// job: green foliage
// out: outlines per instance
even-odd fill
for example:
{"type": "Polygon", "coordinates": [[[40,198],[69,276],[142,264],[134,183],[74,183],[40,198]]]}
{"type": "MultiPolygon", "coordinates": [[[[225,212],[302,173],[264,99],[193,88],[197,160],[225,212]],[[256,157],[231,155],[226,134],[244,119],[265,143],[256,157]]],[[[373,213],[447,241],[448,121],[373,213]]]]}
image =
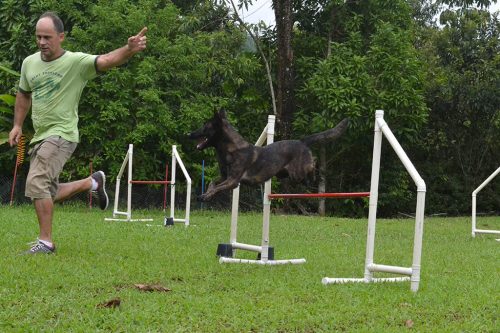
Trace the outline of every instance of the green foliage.
{"type": "MultiPolygon", "coordinates": [[[[400,142],[407,145],[417,140],[419,131],[425,123],[428,110],[426,106],[422,88],[424,73],[416,51],[412,43],[412,34],[409,8],[403,1],[383,2],[378,1],[353,5],[340,9],[346,12],[346,16],[333,23],[339,32],[329,46],[324,35],[317,44],[321,51],[314,55],[309,48],[304,51],[308,54],[298,61],[299,74],[304,82],[298,94],[301,107],[294,122],[295,129],[303,133],[318,132],[332,127],[344,117],[351,118],[351,125],[345,138],[341,138],[330,151],[329,169],[333,171],[329,178],[328,192],[362,190],[368,190],[371,164],[370,159],[373,145],[371,141],[375,110],[382,108],[385,112],[385,118],[400,142]],[[325,47],[329,47],[330,56],[323,56],[325,47]],[[354,170],[361,170],[359,174],[354,170]]],[[[413,189],[408,182],[408,177],[395,155],[386,149],[384,173],[392,175],[386,179],[380,193],[388,193],[381,197],[381,210],[387,214],[396,214],[398,209],[410,209],[407,205],[413,189]]],[[[297,35],[299,46],[312,46],[301,38],[309,40],[310,32],[297,35]]],[[[337,203],[331,203],[337,209],[343,210],[337,203]]],[[[344,205],[344,209],[350,211],[349,205],[344,205]]]]}
{"type": "MultiPolygon", "coordinates": [[[[500,84],[500,24],[497,16],[484,11],[473,9],[464,9],[456,11],[448,10],[441,15],[441,22],[445,25],[443,29],[427,35],[426,43],[422,53],[430,67],[426,86],[428,102],[432,109],[428,126],[422,138],[420,157],[425,172],[430,178],[430,209],[443,211],[455,214],[465,210],[470,211],[470,193],[500,165],[500,96],[497,91],[500,84]]],[[[499,182],[492,182],[482,193],[484,206],[482,209],[488,211],[498,209],[500,202],[497,197],[499,182]]]]}
{"type": "Polygon", "coordinates": [[[478,6],[482,8],[486,8],[490,6],[493,3],[497,3],[497,0],[441,0],[441,2],[450,6],[454,6],[466,8],[474,5],[478,6]]]}
{"type": "MultiPolygon", "coordinates": [[[[8,94],[2,94],[0,97],[0,145],[1,145],[8,141],[8,133],[12,127],[13,118],[15,101],[15,96],[8,94]]],[[[0,66],[0,70],[9,74],[12,76],[20,77],[20,74],[14,71],[9,68],[4,66],[0,66]]]]}

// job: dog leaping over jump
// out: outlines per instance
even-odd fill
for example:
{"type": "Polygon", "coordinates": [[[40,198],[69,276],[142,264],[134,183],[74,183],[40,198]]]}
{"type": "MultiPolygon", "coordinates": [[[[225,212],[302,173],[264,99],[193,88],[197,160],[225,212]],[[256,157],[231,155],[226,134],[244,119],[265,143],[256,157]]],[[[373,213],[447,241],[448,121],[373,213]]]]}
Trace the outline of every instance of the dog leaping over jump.
{"type": "Polygon", "coordinates": [[[292,181],[301,182],[314,170],[314,160],[310,148],[311,144],[329,142],[341,137],[348,127],[348,119],[343,119],[335,128],[311,135],[299,140],[283,140],[261,147],[255,146],[244,139],[231,125],[227,119],[225,112],[221,110],[217,113],[200,128],[188,134],[191,139],[198,140],[197,149],[202,150],[209,147],[215,147],[220,171],[220,178],[210,184],[206,192],[199,197],[203,201],[208,201],[219,192],[236,188],[239,183],[252,185],[261,184],[274,176],[283,178],[288,176],[292,181]]]}

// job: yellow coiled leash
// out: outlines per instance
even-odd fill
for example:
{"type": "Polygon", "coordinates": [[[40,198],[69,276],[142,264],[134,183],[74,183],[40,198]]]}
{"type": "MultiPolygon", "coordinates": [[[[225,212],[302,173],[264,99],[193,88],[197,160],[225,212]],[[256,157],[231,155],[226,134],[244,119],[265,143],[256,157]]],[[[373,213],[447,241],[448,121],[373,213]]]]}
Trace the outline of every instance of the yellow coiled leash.
{"type": "Polygon", "coordinates": [[[26,141],[26,136],[22,135],[19,140],[19,141],[17,145],[17,154],[16,163],[14,171],[14,175],[11,189],[10,204],[12,207],[14,197],[15,185],[16,185],[17,175],[18,166],[20,166],[24,161],[25,157],[26,141]]]}
{"type": "Polygon", "coordinates": [[[19,141],[17,145],[17,158],[16,162],[17,166],[21,165],[24,161],[25,159],[26,141],[26,137],[23,135],[22,135],[19,140],[19,141]]]}

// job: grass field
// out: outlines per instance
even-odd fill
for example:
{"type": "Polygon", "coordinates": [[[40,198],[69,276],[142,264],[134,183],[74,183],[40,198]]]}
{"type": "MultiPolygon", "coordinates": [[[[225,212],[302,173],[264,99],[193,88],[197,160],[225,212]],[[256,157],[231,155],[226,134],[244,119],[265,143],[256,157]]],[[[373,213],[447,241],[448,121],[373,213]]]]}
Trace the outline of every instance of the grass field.
{"type": "MultiPolygon", "coordinates": [[[[275,247],[275,259],[306,258],[307,263],[303,265],[265,266],[229,264],[219,264],[215,255],[217,244],[229,242],[229,213],[198,211],[192,214],[190,228],[180,225],[170,228],[161,227],[163,215],[162,211],[142,212],[137,214],[153,216],[157,225],[149,227],[143,222],[103,222],[112,213],[71,206],[57,207],[54,222],[54,240],[58,248],[56,255],[20,256],[21,252],[29,248],[26,243],[35,240],[38,230],[32,206],[10,207],[1,208],[0,285],[0,332],[406,332],[499,332],[500,244],[490,235],[470,237],[470,217],[454,218],[426,218],[425,223],[420,291],[411,293],[409,282],[386,284],[321,285],[322,277],[362,277],[366,242],[366,220],[272,215],[270,244],[275,247]],[[135,288],[134,284],[156,284],[172,290],[167,292],[145,292],[135,288]],[[110,308],[98,306],[119,297],[120,306],[110,308]]],[[[411,262],[414,221],[410,219],[378,220],[375,255],[375,263],[410,266],[411,262]]],[[[240,215],[238,241],[253,244],[260,243],[262,216],[256,213],[240,215]]],[[[479,217],[479,228],[500,229],[500,217],[479,217]]],[[[236,257],[255,259],[255,253],[240,251],[236,257]]]]}

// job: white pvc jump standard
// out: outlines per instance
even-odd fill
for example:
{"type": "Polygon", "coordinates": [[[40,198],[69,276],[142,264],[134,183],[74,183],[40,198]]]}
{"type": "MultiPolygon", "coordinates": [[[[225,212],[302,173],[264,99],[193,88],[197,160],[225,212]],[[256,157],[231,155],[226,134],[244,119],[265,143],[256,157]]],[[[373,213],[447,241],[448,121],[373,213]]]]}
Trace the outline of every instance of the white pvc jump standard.
{"type": "Polygon", "coordinates": [[[491,234],[500,234],[500,230],[496,230],[478,229],[476,227],[476,198],[478,193],[494,178],[500,173],[500,167],[495,171],[477,188],[472,192],[472,237],[476,237],[476,233],[491,234]]]}
{"type": "Polygon", "coordinates": [[[171,179],[170,183],[171,187],[170,214],[170,218],[165,221],[165,225],[170,225],[174,223],[172,222],[184,223],[185,226],[189,226],[190,211],[191,193],[191,187],[192,181],[187,171],[179,154],[175,145],[173,145],[172,148],[171,179]],[[177,162],[186,180],[187,185],[186,194],[186,198],[185,215],[184,219],[175,218],[175,197],[176,175],[176,170],[177,162]]]}
{"type": "MultiPolygon", "coordinates": [[[[271,179],[264,184],[263,209],[263,217],[262,238],[261,245],[252,245],[237,242],[237,227],[239,196],[239,186],[233,190],[232,203],[231,225],[230,244],[219,244],[218,254],[221,254],[219,261],[221,263],[242,263],[264,265],[302,264],[306,262],[304,258],[298,259],[294,259],[274,260],[274,251],[270,251],[269,240],[270,211],[271,201],[268,196],[271,192],[271,179]],[[236,249],[251,251],[260,253],[260,259],[254,260],[233,258],[236,249]],[[221,246],[226,247],[219,252],[221,246]],[[229,257],[224,255],[231,255],[229,257]]],[[[275,116],[269,114],[268,119],[268,123],[261,134],[255,145],[262,146],[267,140],[267,144],[273,143],[274,139],[275,116]]]]}
{"type": "Polygon", "coordinates": [[[172,157],[171,180],[157,181],[135,181],[132,179],[133,161],[133,144],[129,144],[128,150],[118,174],[116,181],[114,205],[112,218],[105,218],[106,221],[123,221],[127,222],[144,221],[154,221],[150,218],[138,219],[132,219],[132,211],[131,207],[132,199],[132,186],[134,183],[151,184],[162,184],[171,186],[170,217],[165,219],[165,224],[168,225],[173,224],[173,222],[181,222],[188,226],[189,224],[190,205],[191,191],[191,180],[177,151],[176,145],[172,146],[172,157]],[[175,207],[175,195],[176,173],[176,167],[177,161],[187,181],[186,208],[184,219],[174,219],[175,207]],[[128,165],[127,179],[127,211],[119,211],[118,207],[119,201],[120,187],[121,179],[127,165],[128,165]],[[119,215],[125,216],[125,218],[118,218],[119,215]]]}
{"type": "Polygon", "coordinates": [[[426,185],[415,168],[383,118],[384,111],[377,109],[375,118],[374,141],[369,207],[366,254],[365,265],[364,278],[330,278],[326,277],[322,279],[322,284],[365,283],[411,281],[411,290],[414,292],[418,291],[420,279],[420,269],[422,245],[424,217],[426,185]],[[374,256],[375,234],[380,167],[382,135],[384,135],[396,153],[415,183],[417,188],[417,198],[415,222],[415,229],[412,267],[404,267],[376,264],[374,262],[374,256]],[[372,277],[374,272],[383,272],[404,275],[409,275],[405,277],[377,278],[372,277]]]}

